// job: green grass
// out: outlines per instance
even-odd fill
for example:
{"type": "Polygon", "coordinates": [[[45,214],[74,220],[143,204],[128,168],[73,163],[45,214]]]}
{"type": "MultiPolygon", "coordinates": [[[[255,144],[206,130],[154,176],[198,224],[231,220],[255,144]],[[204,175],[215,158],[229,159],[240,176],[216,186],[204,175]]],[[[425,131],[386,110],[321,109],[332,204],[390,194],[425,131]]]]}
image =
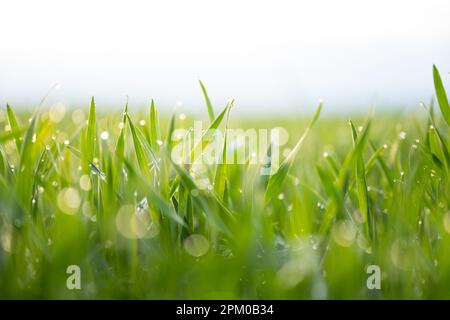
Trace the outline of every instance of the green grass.
{"type": "MultiPolygon", "coordinates": [[[[127,103],[123,112],[98,112],[93,98],[89,109],[66,110],[64,117],[58,108],[44,109],[42,105],[33,114],[7,106],[0,117],[0,298],[167,298],[296,299],[327,298],[333,299],[450,298],[450,138],[450,106],[438,71],[434,67],[433,76],[440,113],[436,115],[432,104],[417,112],[349,119],[319,117],[321,106],[311,119],[300,118],[261,120],[233,118],[233,102],[219,108],[212,105],[204,86],[199,82],[205,98],[205,128],[261,128],[284,127],[289,133],[289,141],[282,149],[283,156],[280,169],[271,177],[259,175],[260,165],[246,164],[210,164],[198,169],[174,163],[169,155],[176,144],[170,138],[177,129],[190,127],[195,119],[159,116],[155,102],[151,101],[148,110],[133,113],[127,103]],[[381,290],[369,290],[366,286],[368,265],[378,265],[382,271],[381,290]],[[66,286],[68,265],[78,265],[81,269],[81,290],[69,290],[66,286]],[[205,181],[211,184],[212,188],[203,188],[205,181]]],[[[201,151],[206,148],[211,138],[208,130],[195,147],[201,151]]],[[[229,152],[224,144],[221,157],[229,152]]],[[[194,160],[196,152],[186,155],[194,160]]]]}

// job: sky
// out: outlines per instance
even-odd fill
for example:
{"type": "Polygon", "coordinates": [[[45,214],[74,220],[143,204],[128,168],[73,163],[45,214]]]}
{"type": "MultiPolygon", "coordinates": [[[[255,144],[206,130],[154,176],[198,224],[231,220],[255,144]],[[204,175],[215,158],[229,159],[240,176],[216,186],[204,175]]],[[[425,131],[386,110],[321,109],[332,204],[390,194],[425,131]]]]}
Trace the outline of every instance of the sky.
{"type": "Polygon", "coordinates": [[[375,1],[353,0],[277,1],[261,0],[229,0],[99,1],[89,0],[67,1],[45,0],[35,1],[0,1],[0,106],[8,102],[15,106],[34,107],[55,83],[61,86],[49,95],[48,103],[62,102],[69,106],[88,105],[91,95],[95,96],[99,107],[122,107],[128,95],[131,107],[141,107],[153,98],[164,112],[176,108],[194,112],[205,109],[198,79],[203,81],[217,110],[234,97],[238,112],[250,114],[287,114],[314,110],[319,99],[323,99],[327,109],[339,112],[343,110],[363,112],[372,108],[396,108],[400,110],[415,107],[422,101],[428,102],[433,93],[432,65],[436,64],[441,71],[446,86],[450,86],[450,0],[379,0],[375,1]]]}

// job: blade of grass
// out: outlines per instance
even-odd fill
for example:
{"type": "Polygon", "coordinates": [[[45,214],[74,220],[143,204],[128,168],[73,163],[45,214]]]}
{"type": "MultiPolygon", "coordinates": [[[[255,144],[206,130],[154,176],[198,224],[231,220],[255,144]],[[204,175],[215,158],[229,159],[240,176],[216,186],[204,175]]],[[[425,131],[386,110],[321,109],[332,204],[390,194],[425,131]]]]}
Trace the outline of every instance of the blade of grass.
{"type": "Polygon", "coordinates": [[[211,124],[213,122],[215,118],[212,104],[210,100],[206,90],[202,82],[199,79],[199,83],[201,87],[204,97],[208,113],[211,124]]]}
{"type": "MultiPolygon", "coordinates": [[[[12,133],[16,133],[20,131],[20,128],[18,122],[14,113],[12,109],[8,103],[7,106],[7,115],[9,123],[12,133]]],[[[17,138],[15,138],[16,148],[17,146],[17,151],[20,153],[22,141],[20,140],[23,138],[19,137],[17,138]]]]}
{"type": "Polygon", "coordinates": [[[450,108],[448,100],[438,69],[433,64],[433,73],[434,83],[436,95],[440,109],[444,119],[449,126],[450,124],[450,108]]]}
{"type": "Polygon", "coordinates": [[[227,104],[220,114],[217,117],[208,128],[201,137],[200,141],[197,141],[193,149],[192,149],[190,157],[191,163],[194,163],[201,154],[201,153],[203,149],[210,141],[213,137],[214,135],[214,131],[218,128],[225,116],[227,112],[227,111],[234,102],[234,100],[230,102],[232,103],[227,104]]]}
{"type": "Polygon", "coordinates": [[[96,111],[94,97],[92,97],[89,112],[88,121],[88,125],[86,135],[85,145],[86,145],[87,158],[88,162],[92,162],[94,157],[95,152],[96,136],[96,111]]]}
{"type": "Polygon", "coordinates": [[[132,135],[133,143],[136,156],[139,166],[142,172],[148,177],[150,176],[150,172],[148,166],[147,159],[146,159],[142,144],[135,127],[130,117],[127,114],[128,120],[128,121],[132,135]]]}
{"type": "Polygon", "coordinates": [[[219,199],[223,199],[225,188],[227,169],[225,162],[226,158],[227,147],[226,149],[227,143],[227,138],[226,134],[228,126],[229,114],[233,106],[233,100],[228,109],[227,116],[225,124],[225,134],[223,148],[216,170],[214,182],[214,188],[217,195],[219,199]]]}
{"type": "MultiPolygon", "coordinates": [[[[371,238],[371,232],[370,234],[371,227],[370,207],[367,189],[365,167],[363,159],[362,153],[357,154],[355,170],[356,174],[356,186],[359,204],[361,215],[365,233],[367,239],[371,238]]],[[[357,138],[357,132],[352,121],[350,121],[351,128],[354,147],[356,146],[357,138]]]]}
{"type": "Polygon", "coordinates": [[[119,159],[123,159],[125,155],[125,146],[124,148],[125,143],[126,127],[126,123],[128,111],[128,102],[127,100],[122,116],[122,121],[121,123],[122,125],[119,137],[117,141],[115,152],[119,159]]]}
{"type": "Polygon", "coordinates": [[[320,102],[313,117],[313,118],[303,134],[298,141],[292,150],[284,160],[281,164],[276,173],[270,176],[265,194],[265,202],[267,203],[271,199],[278,196],[282,187],[283,183],[296,156],[304,142],[309,132],[316,122],[320,114],[322,107],[323,103],[320,102]]]}

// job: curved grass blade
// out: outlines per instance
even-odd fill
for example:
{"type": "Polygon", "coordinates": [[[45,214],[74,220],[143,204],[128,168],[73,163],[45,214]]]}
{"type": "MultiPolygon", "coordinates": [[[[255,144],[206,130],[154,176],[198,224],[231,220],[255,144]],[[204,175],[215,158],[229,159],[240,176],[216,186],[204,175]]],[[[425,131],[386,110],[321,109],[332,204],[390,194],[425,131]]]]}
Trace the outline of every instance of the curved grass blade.
{"type": "Polygon", "coordinates": [[[448,169],[447,158],[445,154],[445,146],[446,145],[442,144],[436,129],[434,126],[430,126],[428,133],[430,149],[432,155],[435,162],[438,160],[437,165],[440,166],[444,166],[446,172],[449,173],[448,169]]]}
{"type": "Polygon", "coordinates": [[[204,133],[201,138],[200,141],[197,141],[194,147],[191,152],[190,159],[191,157],[191,163],[194,163],[200,155],[203,149],[211,140],[214,136],[214,132],[219,126],[223,120],[226,114],[228,109],[234,104],[234,100],[233,100],[228,104],[227,104],[220,114],[217,117],[212,123],[209,127],[204,133]]]}
{"type": "MultiPolygon", "coordinates": [[[[358,156],[362,151],[366,142],[371,122],[369,121],[365,127],[363,132],[357,137],[354,148],[346,157],[343,162],[338,175],[335,185],[344,197],[345,193],[346,194],[348,186],[349,176],[349,170],[354,163],[358,156]]],[[[324,234],[328,232],[331,223],[335,217],[337,211],[335,207],[327,205],[327,210],[324,215],[324,217],[319,228],[319,233],[324,234]]],[[[332,201],[328,203],[335,203],[332,201]]]]}
{"type": "Polygon", "coordinates": [[[233,100],[230,105],[230,108],[228,108],[227,116],[225,126],[225,134],[223,148],[216,170],[214,182],[214,188],[217,195],[219,199],[223,199],[225,188],[226,181],[227,167],[225,163],[227,148],[227,138],[226,134],[228,126],[229,114],[233,105],[233,100]]]}
{"type": "Polygon", "coordinates": [[[266,204],[272,197],[276,197],[280,193],[283,183],[296,156],[304,142],[309,132],[316,122],[320,114],[323,104],[324,103],[320,102],[312,119],[310,123],[292,150],[281,164],[276,173],[270,176],[267,186],[265,194],[265,200],[266,204]]]}
{"type": "Polygon", "coordinates": [[[16,140],[20,137],[22,136],[20,135],[26,131],[25,129],[19,129],[21,130],[11,132],[7,132],[0,135],[0,143],[4,143],[12,139],[16,139],[16,140]]]}
{"type": "Polygon", "coordinates": [[[441,112],[447,124],[450,125],[450,107],[446,93],[438,70],[434,64],[433,67],[433,73],[434,83],[436,95],[441,112]]]}
{"type": "MultiPolygon", "coordinates": [[[[370,237],[371,223],[370,210],[369,199],[367,189],[365,166],[363,159],[362,152],[359,152],[356,157],[355,169],[356,175],[356,184],[358,200],[363,224],[366,237],[369,239],[370,237]]],[[[357,133],[352,121],[350,121],[351,128],[354,147],[356,146],[357,138],[357,133]]]]}
{"type": "Polygon", "coordinates": [[[167,152],[169,152],[172,150],[173,144],[172,136],[175,129],[175,114],[176,113],[172,114],[169,124],[167,138],[166,137],[167,152]]]}
{"type": "Polygon", "coordinates": [[[128,171],[137,181],[141,185],[142,185],[147,192],[147,199],[149,204],[155,206],[162,214],[184,227],[188,227],[182,217],[179,216],[170,204],[168,204],[161,194],[150,184],[142,176],[138,174],[130,163],[126,160],[123,160],[126,166],[128,171]]]}
{"type": "Polygon", "coordinates": [[[122,117],[122,126],[118,140],[116,146],[116,155],[120,158],[118,159],[123,159],[125,155],[125,146],[124,148],[125,141],[126,127],[126,123],[128,111],[128,102],[127,100],[122,117]]]}
{"type": "MultiPolygon", "coordinates": [[[[8,103],[7,105],[7,115],[9,123],[12,133],[16,133],[20,131],[20,128],[16,117],[12,109],[8,103]]],[[[17,146],[17,150],[19,153],[21,149],[22,139],[21,137],[17,137],[19,138],[15,138],[16,148],[17,146]]]]}
{"type": "Polygon", "coordinates": [[[88,121],[87,138],[87,142],[86,140],[88,155],[88,160],[91,162],[93,159],[95,151],[96,135],[96,111],[94,97],[92,97],[91,102],[89,113],[88,121]]]}
{"type": "Polygon", "coordinates": [[[211,122],[213,122],[215,118],[212,104],[210,100],[206,90],[202,82],[199,79],[199,83],[201,87],[204,97],[207,108],[208,113],[210,121],[211,122]]]}
{"type": "Polygon", "coordinates": [[[156,109],[153,98],[151,101],[150,110],[150,147],[158,153],[160,145],[159,147],[158,141],[160,138],[159,118],[157,109],[156,109]]]}
{"type": "Polygon", "coordinates": [[[144,150],[140,139],[139,138],[137,131],[130,117],[127,114],[128,120],[128,121],[132,135],[133,142],[137,160],[140,168],[145,175],[146,173],[146,176],[150,176],[150,172],[148,166],[147,159],[146,159],[144,150]]]}

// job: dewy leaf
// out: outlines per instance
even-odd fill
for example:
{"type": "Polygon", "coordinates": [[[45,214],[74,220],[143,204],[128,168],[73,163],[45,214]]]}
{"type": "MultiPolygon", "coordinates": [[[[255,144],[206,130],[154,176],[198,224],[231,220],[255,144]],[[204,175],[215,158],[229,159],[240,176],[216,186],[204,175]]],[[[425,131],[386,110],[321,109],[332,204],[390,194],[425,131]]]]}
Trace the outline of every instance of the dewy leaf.
{"type": "Polygon", "coordinates": [[[210,121],[213,122],[215,118],[214,114],[213,107],[210,100],[206,90],[202,82],[199,79],[199,83],[201,87],[203,93],[207,108],[210,121]]]}
{"type": "MultiPolygon", "coordinates": [[[[367,189],[365,167],[362,154],[361,152],[357,155],[355,168],[356,176],[356,183],[358,200],[362,219],[366,236],[368,239],[370,236],[370,232],[371,228],[370,221],[370,211],[368,194],[367,189]]],[[[350,121],[351,130],[352,130],[353,141],[354,147],[356,147],[357,139],[357,133],[352,121],[350,121]]]]}
{"type": "MultiPolygon", "coordinates": [[[[7,113],[9,124],[11,128],[12,133],[15,133],[20,131],[20,128],[14,113],[12,109],[8,103],[7,106],[7,113]]],[[[20,152],[21,148],[21,138],[19,137],[15,139],[16,147],[17,147],[17,151],[20,152]]]]}
{"type": "Polygon", "coordinates": [[[214,130],[216,130],[219,126],[223,120],[226,114],[228,109],[233,107],[234,101],[233,99],[229,104],[227,104],[223,110],[212,123],[209,127],[204,133],[201,138],[200,141],[194,141],[195,144],[192,150],[190,155],[191,159],[191,163],[194,163],[200,155],[203,150],[203,149],[210,141],[214,136],[214,130]]]}
{"type": "Polygon", "coordinates": [[[282,187],[282,185],[287,175],[295,157],[303,144],[303,143],[309,132],[314,125],[318,118],[320,114],[323,105],[322,101],[317,108],[313,118],[303,134],[298,141],[292,150],[281,164],[276,173],[270,176],[269,180],[265,194],[265,201],[267,202],[273,197],[278,195],[282,187]]]}
{"type": "Polygon", "coordinates": [[[26,132],[25,131],[25,135],[21,150],[20,151],[20,158],[21,164],[23,164],[26,157],[30,157],[31,153],[32,141],[32,136],[33,138],[36,122],[37,114],[35,114],[32,119],[30,124],[26,132]]]}
{"type": "Polygon", "coordinates": [[[18,130],[20,131],[9,132],[5,132],[7,133],[0,134],[0,143],[4,143],[12,139],[18,139],[25,130],[23,129],[18,130]]]}
{"type": "Polygon", "coordinates": [[[446,150],[444,144],[442,144],[439,138],[438,133],[435,127],[434,126],[430,126],[428,133],[430,148],[432,154],[435,161],[438,160],[440,164],[444,165],[444,167],[448,172],[447,160],[445,154],[446,150]]]}
{"type": "Polygon", "coordinates": [[[156,153],[159,149],[158,140],[160,139],[159,126],[159,121],[158,112],[155,106],[153,98],[151,101],[150,112],[150,146],[156,153]]]}
{"type": "Polygon", "coordinates": [[[128,102],[127,100],[122,117],[121,128],[120,134],[117,142],[116,149],[116,155],[121,159],[125,158],[124,157],[125,148],[124,145],[125,141],[126,123],[128,108],[128,102]]]}
{"type": "Polygon", "coordinates": [[[157,189],[153,187],[150,183],[140,175],[138,175],[133,168],[133,167],[129,162],[125,160],[124,162],[128,170],[138,181],[138,182],[144,186],[147,193],[147,197],[148,203],[150,203],[158,209],[161,213],[174,221],[184,227],[187,227],[183,219],[177,213],[173,208],[170,203],[167,202],[157,189]]]}
{"type": "Polygon", "coordinates": [[[169,123],[166,143],[167,147],[167,151],[170,152],[172,148],[173,144],[172,136],[175,129],[175,113],[172,115],[169,123]]]}
{"type": "Polygon", "coordinates": [[[127,115],[130,128],[134,145],[136,155],[139,166],[144,173],[149,177],[150,173],[145,155],[143,148],[143,147],[136,131],[136,129],[132,122],[132,121],[128,115],[127,115]]]}
{"type": "Polygon", "coordinates": [[[227,170],[227,166],[225,163],[226,159],[227,147],[226,149],[227,142],[227,138],[226,134],[228,125],[229,115],[231,108],[231,106],[228,110],[226,122],[225,127],[225,134],[222,153],[220,157],[219,162],[217,165],[216,170],[214,182],[214,188],[219,199],[223,199],[223,195],[225,190],[226,176],[227,170]]]}
{"type": "Polygon", "coordinates": [[[433,68],[433,73],[434,83],[436,95],[440,109],[444,118],[444,119],[449,126],[450,124],[450,108],[448,100],[438,69],[434,65],[433,68]]]}
{"type": "Polygon", "coordinates": [[[102,181],[106,181],[106,175],[92,163],[90,163],[89,166],[90,169],[93,174],[99,176],[99,177],[102,181]]]}
{"type": "Polygon", "coordinates": [[[92,97],[91,102],[89,113],[88,122],[88,126],[86,136],[86,146],[87,158],[89,162],[92,162],[93,160],[94,155],[95,151],[96,135],[96,114],[94,97],[92,97]]]}

